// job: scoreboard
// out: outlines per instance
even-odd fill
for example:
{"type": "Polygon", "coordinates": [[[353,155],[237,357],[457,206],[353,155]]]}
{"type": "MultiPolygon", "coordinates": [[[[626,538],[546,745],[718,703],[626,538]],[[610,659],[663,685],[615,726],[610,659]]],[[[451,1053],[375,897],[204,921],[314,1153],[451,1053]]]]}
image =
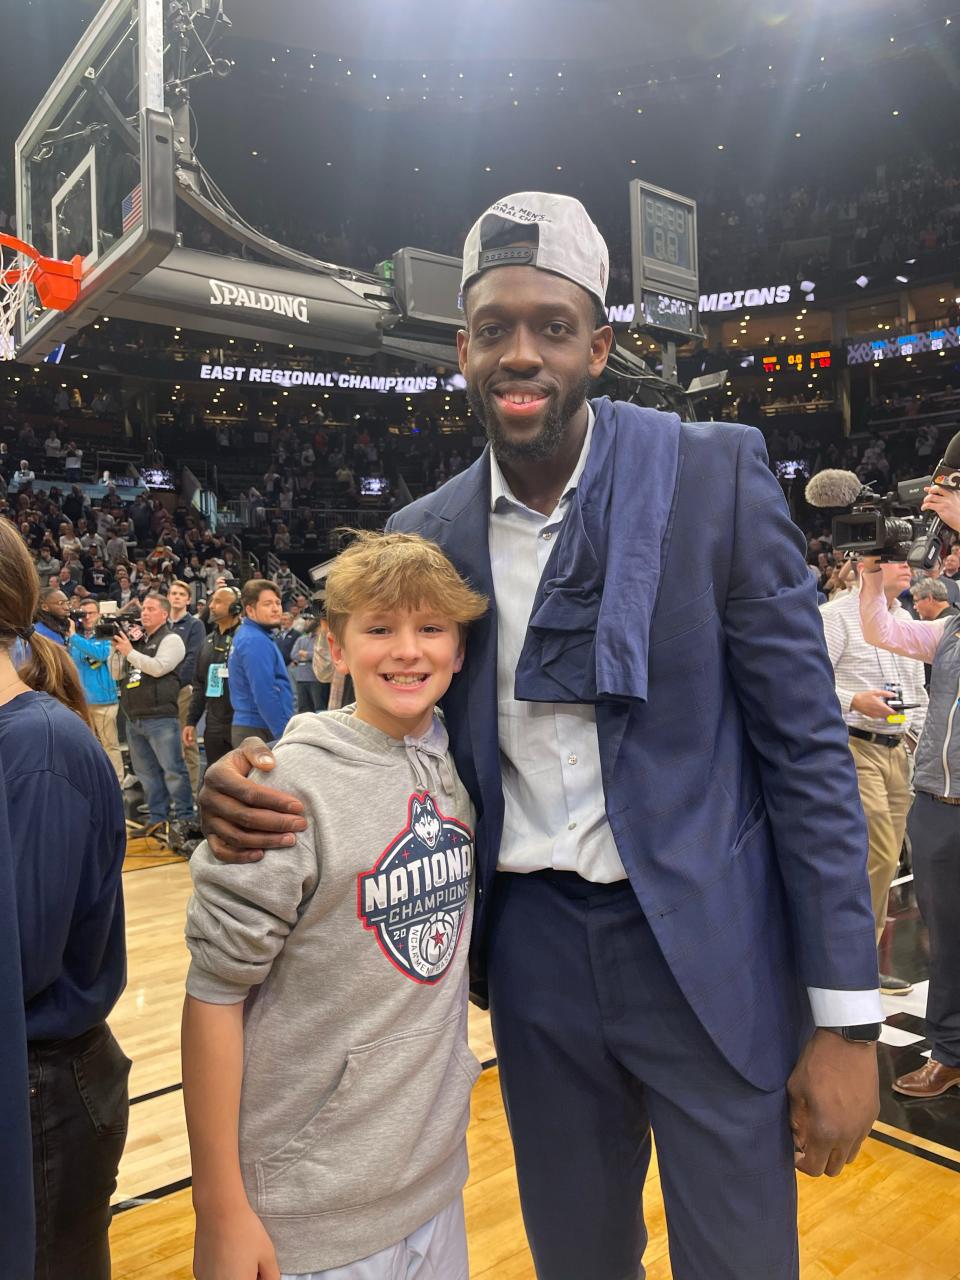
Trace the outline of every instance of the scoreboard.
{"type": "Polygon", "coordinates": [[[762,355],[761,360],[763,372],[768,375],[782,372],[804,374],[815,371],[832,369],[832,351],[828,347],[810,350],[796,350],[762,355]]]}
{"type": "Polygon", "coordinates": [[[662,333],[684,338],[700,336],[698,313],[699,291],[697,244],[697,208],[694,200],[637,179],[630,183],[631,229],[635,314],[641,325],[662,333]]]}

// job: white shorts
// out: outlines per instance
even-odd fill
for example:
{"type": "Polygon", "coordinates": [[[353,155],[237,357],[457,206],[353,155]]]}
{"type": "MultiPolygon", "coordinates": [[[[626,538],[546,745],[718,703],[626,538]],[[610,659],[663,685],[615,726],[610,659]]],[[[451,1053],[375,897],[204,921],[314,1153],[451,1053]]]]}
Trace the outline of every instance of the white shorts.
{"type": "Polygon", "coordinates": [[[280,1280],[468,1280],[469,1273],[463,1203],[462,1196],[458,1196],[449,1206],[398,1243],[365,1258],[341,1267],[305,1274],[283,1274],[280,1280]]]}

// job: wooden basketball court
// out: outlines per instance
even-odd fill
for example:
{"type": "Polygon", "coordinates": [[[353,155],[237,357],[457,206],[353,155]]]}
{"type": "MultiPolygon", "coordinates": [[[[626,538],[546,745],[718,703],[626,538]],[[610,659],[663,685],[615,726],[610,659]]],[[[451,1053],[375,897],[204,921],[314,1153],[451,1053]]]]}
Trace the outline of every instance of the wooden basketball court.
{"type": "MultiPolygon", "coordinates": [[[[193,1224],[189,1184],[190,1167],[182,1105],[178,1036],[187,954],[183,939],[185,907],[190,890],[189,870],[181,860],[156,849],[127,859],[125,874],[129,960],[129,984],[110,1022],[133,1064],[130,1083],[132,1104],[129,1136],[120,1172],[112,1233],[114,1280],[190,1280],[193,1224]]],[[[880,1122],[855,1163],[839,1181],[799,1179],[803,1280],[960,1280],[960,1154],[951,1137],[960,1122],[960,1094],[923,1108],[944,1113],[944,1143],[880,1122]]],[[[469,1139],[471,1174],[466,1200],[473,1280],[534,1280],[535,1274],[523,1232],[511,1150],[487,1016],[471,1008],[470,1038],[475,1054],[488,1066],[476,1086],[469,1139]]],[[[646,1257],[648,1280],[671,1280],[664,1216],[655,1163],[647,1184],[646,1215],[651,1238],[646,1257]]]]}

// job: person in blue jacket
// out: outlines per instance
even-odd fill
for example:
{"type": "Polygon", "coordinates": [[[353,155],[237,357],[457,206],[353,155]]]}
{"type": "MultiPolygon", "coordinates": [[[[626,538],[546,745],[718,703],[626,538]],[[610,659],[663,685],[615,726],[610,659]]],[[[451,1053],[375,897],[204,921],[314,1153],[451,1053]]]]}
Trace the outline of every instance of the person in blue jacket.
{"type": "Polygon", "coordinates": [[[37,606],[37,612],[34,625],[37,633],[56,644],[65,646],[70,624],[69,614],[70,610],[68,597],[59,586],[52,585],[41,589],[37,606]]]}
{"type": "Polygon", "coordinates": [[[233,709],[232,740],[235,746],[246,737],[257,737],[267,742],[280,737],[294,711],[291,684],[284,660],[272,632],[280,624],[282,605],[277,585],[265,579],[252,579],[242,587],[241,599],[246,616],[237,631],[228,659],[228,678],[233,709]]]}
{"type": "Polygon", "coordinates": [[[125,944],[121,878],[126,832],[120,787],[109,761],[94,734],[77,674],[65,650],[33,627],[40,582],[27,548],[12,524],[0,519],[0,1018],[0,1129],[3,1151],[0,1173],[0,1274],[12,1278],[110,1280],[109,1236],[110,1204],[127,1129],[129,1063],[105,1022],[126,983],[125,944]],[[19,939],[19,960],[14,972],[6,947],[19,939]],[[16,644],[23,663],[16,668],[11,657],[16,644]]]}
{"type": "Polygon", "coordinates": [[[118,733],[119,698],[117,685],[111,670],[111,659],[114,651],[111,639],[96,633],[101,620],[99,602],[91,596],[79,608],[83,630],[75,630],[72,624],[67,641],[67,648],[76,665],[97,737],[107,754],[121,784],[125,773],[118,733]]]}

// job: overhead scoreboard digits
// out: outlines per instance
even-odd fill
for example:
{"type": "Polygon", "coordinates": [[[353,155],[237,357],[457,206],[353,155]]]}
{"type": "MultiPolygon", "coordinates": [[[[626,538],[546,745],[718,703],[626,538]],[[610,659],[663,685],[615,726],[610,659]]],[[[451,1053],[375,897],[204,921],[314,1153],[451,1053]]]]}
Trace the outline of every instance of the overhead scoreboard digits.
{"type": "Polygon", "coordinates": [[[698,313],[699,287],[696,201],[638,179],[630,182],[631,226],[634,300],[638,321],[644,327],[682,338],[700,337],[698,313]]]}
{"type": "Polygon", "coordinates": [[[761,358],[762,372],[769,375],[782,372],[802,374],[832,369],[832,353],[829,347],[809,350],[797,350],[781,353],[764,354],[761,358]]]}

